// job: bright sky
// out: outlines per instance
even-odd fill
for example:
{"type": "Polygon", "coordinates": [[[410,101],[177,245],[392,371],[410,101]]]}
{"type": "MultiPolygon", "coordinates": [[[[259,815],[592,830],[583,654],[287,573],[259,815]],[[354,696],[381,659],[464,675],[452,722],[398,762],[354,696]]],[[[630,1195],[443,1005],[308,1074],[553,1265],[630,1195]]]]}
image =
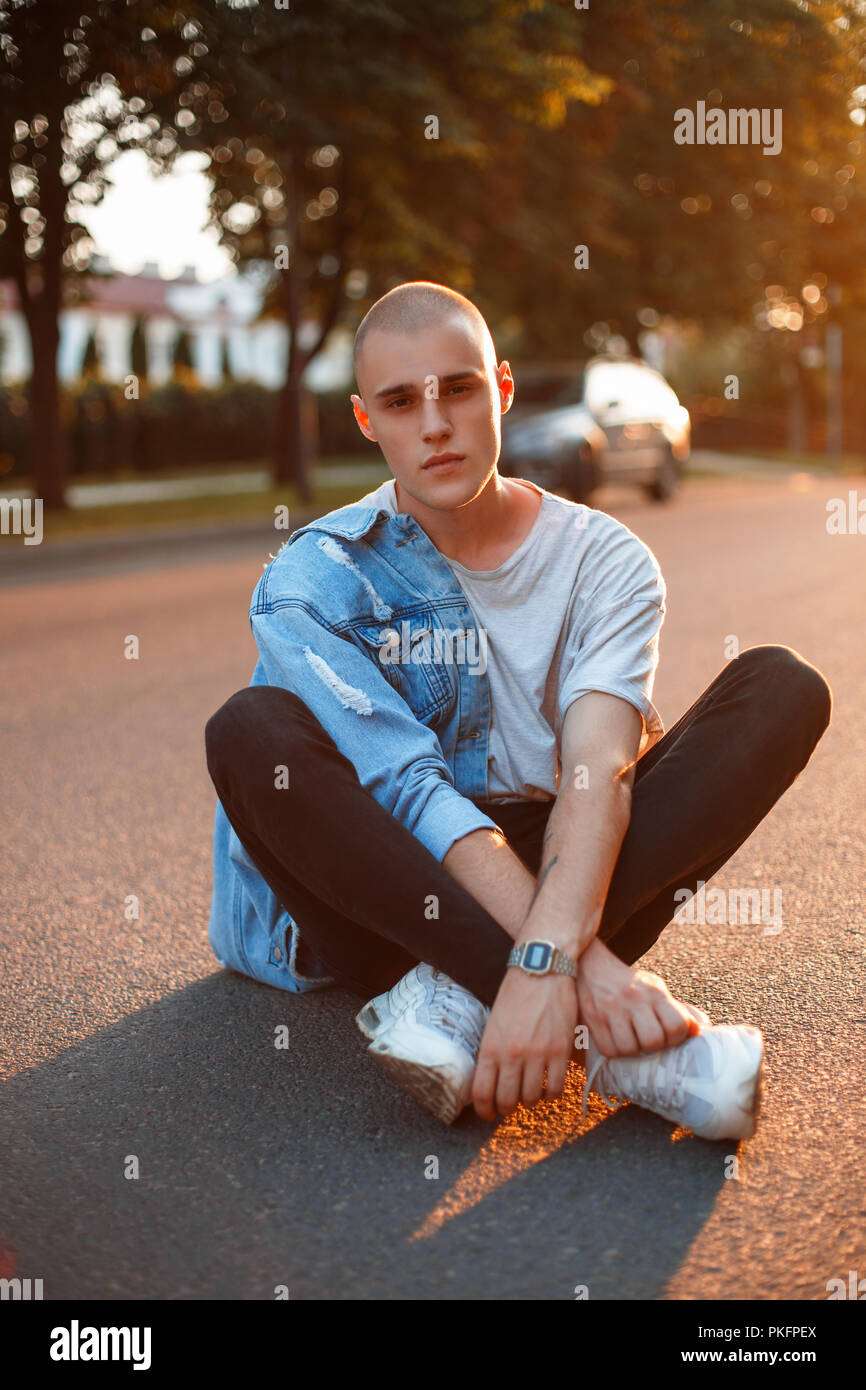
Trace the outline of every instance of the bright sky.
{"type": "Polygon", "coordinates": [[[233,272],[233,263],[219,246],[215,229],[204,231],[211,182],[201,171],[207,164],[206,156],[191,151],[179,156],[173,173],[155,178],[149,171],[146,156],[142,151],[129,151],[119,156],[110,167],[110,181],[101,204],[81,214],[98,252],[106,255],[117,270],[135,274],[146,261],[157,262],[161,275],[172,279],[187,265],[194,265],[199,279],[207,282],[233,272]]]}

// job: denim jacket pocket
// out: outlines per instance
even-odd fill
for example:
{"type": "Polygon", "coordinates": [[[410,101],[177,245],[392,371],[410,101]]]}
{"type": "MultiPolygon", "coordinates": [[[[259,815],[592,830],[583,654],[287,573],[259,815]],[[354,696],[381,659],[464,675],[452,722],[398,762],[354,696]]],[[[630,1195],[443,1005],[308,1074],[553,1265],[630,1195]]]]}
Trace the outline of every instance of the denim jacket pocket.
{"type": "Polygon", "coordinates": [[[359,625],[353,629],[353,634],[389,682],[408,704],[419,721],[429,722],[452,702],[454,691],[447,672],[441,670],[434,658],[432,639],[433,623],[429,618],[404,619],[392,624],[359,625]]]}

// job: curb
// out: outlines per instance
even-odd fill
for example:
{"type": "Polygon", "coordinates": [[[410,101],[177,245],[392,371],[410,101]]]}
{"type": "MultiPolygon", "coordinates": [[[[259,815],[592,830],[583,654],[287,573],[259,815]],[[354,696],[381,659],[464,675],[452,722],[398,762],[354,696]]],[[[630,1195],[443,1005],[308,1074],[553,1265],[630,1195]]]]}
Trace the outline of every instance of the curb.
{"type": "Polygon", "coordinates": [[[323,514],[319,509],[294,513],[292,530],[277,534],[272,525],[262,521],[178,528],[155,528],[145,531],[126,529],[113,532],[109,535],[45,542],[37,546],[5,544],[0,552],[0,582],[6,586],[36,582],[61,577],[65,574],[72,578],[124,569],[139,568],[160,560],[170,563],[196,559],[200,552],[216,544],[235,541],[244,544],[257,540],[270,551],[274,551],[292,532],[323,514]]]}

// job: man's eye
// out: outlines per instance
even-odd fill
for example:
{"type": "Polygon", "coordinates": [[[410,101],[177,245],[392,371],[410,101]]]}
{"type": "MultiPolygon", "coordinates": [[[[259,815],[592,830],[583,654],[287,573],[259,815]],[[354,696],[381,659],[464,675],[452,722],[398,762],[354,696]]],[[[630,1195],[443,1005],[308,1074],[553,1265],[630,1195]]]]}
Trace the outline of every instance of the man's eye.
{"type": "MultiPolygon", "coordinates": [[[[472,389],[464,384],[458,384],[449,388],[449,394],[457,391],[465,393],[472,389]]],[[[396,398],[390,402],[386,408],[389,409],[395,406],[400,406],[402,402],[411,401],[407,396],[402,398],[396,398]]]]}

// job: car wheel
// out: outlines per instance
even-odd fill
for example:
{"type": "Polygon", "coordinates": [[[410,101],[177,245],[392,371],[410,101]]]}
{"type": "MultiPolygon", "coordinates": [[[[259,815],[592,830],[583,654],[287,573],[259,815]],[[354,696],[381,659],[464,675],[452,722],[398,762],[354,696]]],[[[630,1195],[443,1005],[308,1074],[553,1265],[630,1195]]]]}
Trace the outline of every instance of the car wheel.
{"type": "Polygon", "coordinates": [[[646,486],[646,491],[651,499],[657,501],[666,501],[670,499],[678,492],[681,482],[681,469],[671,450],[669,445],[662,456],[654,481],[646,486]]]}

